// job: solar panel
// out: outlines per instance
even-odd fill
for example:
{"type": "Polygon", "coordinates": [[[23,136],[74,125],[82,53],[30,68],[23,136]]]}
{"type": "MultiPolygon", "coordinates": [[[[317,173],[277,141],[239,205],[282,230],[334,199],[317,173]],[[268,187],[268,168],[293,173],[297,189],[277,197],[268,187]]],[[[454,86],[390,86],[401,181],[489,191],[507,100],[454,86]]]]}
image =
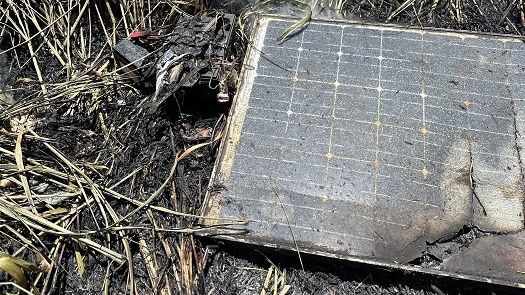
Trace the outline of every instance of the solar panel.
{"type": "Polygon", "coordinates": [[[468,252],[471,247],[442,253],[433,269],[422,269],[413,266],[413,262],[429,251],[429,245],[454,239],[465,226],[473,226],[487,232],[515,234],[490,236],[495,242],[487,249],[479,245],[485,237],[474,240],[470,245],[482,254],[485,250],[523,257],[523,250],[507,249],[510,239],[520,247],[525,245],[523,208],[522,133],[524,126],[525,43],[514,38],[441,31],[357,24],[348,22],[313,21],[308,27],[281,45],[275,40],[296,20],[274,17],[264,17],[258,21],[245,63],[241,83],[213,180],[226,189],[209,197],[208,217],[249,219],[245,234],[223,237],[255,244],[301,250],[307,252],[448,275],[509,282],[525,282],[525,270],[521,263],[494,259],[493,271],[481,273],[454,262],[463,257],[488,259],[468,252]]]}

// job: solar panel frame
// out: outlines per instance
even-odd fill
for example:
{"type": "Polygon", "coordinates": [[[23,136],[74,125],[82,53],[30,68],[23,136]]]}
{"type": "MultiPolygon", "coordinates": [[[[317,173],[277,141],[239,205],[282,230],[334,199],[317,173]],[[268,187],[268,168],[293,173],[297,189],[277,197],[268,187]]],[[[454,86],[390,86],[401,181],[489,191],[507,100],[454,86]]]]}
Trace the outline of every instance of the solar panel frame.
{"type": "MultiPolygon", "coordinates": [[[[239,91],[233,104],[225,139],[222,144],[218,160],[212,178],[212,185],[221,185],[229,181],[243,127],[244,127],[249,101],[252,95],[253,79],[260,74],[258,62],[259,56],[267,54],[260,52],[267,32],[256,29],[253,30],[252,43],[246,57],[244,69],[241,77],[239,91]]],[[[355,256],[350,254],[346,251],[337,251],[320,247],[301,247],[302,252],[332,257],[341,258],[352,261],[401,269],[436,274],[450,277],[463,278],[507,285],[515,285],[515,283],[499,278],[491,278],[474,275],[456,273],[390,262],[379,259],[355,256]]],[[[397,26],[374,25],[343,21],[338,21],[316,20],[316,23],[338,26],[355,26],[375,30],[391,30],[397,32],[403,31],[434,32],[445,35],[449,34],[477,38],[479,34],[453,31],[405,28],[397,26]]],[[[294,244],[288,239],[265,238],[239,235],[220,235],[220,238],[276,248],[286,248],[290,250],[296,250],[294,244]]],[[[221,217],[220,208],[223,201],[223,194],[220,192],[207,195],[206,217],[221,217]]],[[[273,15],[260,17],[257,22],[259,27],[264,27],[267,22],[278,20],[290,21],[290,19],[273,15]]],[[[322,82],[329,83],[335,79],[330,75],[333,71],[324,72],[320,71],[316,79],[322,82]]],[[[304,35],[300,34],[283,46],[296,47],[299,38],[304,35]]],[[[516,40],[513,36],[492,35],[495,38],[505,38],[505,40],[516,40]]],[[[280,210],[278,205],[274,210],[280,210]]],[[[323,38],[330,38],[329,34],[323,38]]],[[[282,235],[289,235],[283,231],[282,235]]],[[[313,64],[314,68],[320,67],[313,64]]],[[[285,26],[276,29],[287,28],[285,26]]],[[[345,29],[341,29],[342,35],[345,29]]],[[[378,57],[383,56],[379,53],[378,57]]],[[[334,50],[329,52],[338,52],[334,50]]]]}

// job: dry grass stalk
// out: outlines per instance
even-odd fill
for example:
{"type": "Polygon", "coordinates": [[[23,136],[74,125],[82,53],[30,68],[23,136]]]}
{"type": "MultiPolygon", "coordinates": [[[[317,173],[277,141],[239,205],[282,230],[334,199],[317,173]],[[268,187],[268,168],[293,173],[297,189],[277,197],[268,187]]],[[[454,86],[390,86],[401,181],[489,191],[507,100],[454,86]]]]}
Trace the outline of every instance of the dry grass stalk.
{"type": "Polygon", "coordinates": [[[263,287],[260,293],[262,295],[272,294],[275,295],[283,295],[287,294],[291,287],[291,286],[286,283],[286,272],[282,270],[270,261],[270,266],[267,272],[265,279],[263,283],[263,287]]]}
{"type": "MultiPolygon", "coordinates": [[[[123,288],[130,294],[139,294],[136,276],[138,266],[130,242],[137,243],[145,263],[152,291],[161,287],[161,294],[183,293],[190,294],[204,265],[204,257],[196,247],[192,234],[207,228],[193,226],[195,220],[203,216],[154,204],[168,187],[172,187],[177,165],[197,150],[208,147],[221,138],[220,131],[211,141],[188,147],[177,154],[169,174],[157,190],[142,200],[117,192],[117,188],[127,185],[133,190],[133,181],[142,169],[135,170],[122,179],[107,182],[96,163],[86,163],[60,150],[57,138],[44,138],[37,133],[39,122],[36,114],[43,110],[64,106],[63,117],[72,117],[82,111],[97,118],[107,144],[126,123],[118,126],[112,125],[112,119],[100,106],[102,101],[111,100],[114,93],[137,92],[112,60],[112,47],[118,39],[138,28],[157,26],[165,27],[178,14],[183,13],[191,3],[180,1],[118,0],[115,4],[110,0],[20,1],[7,0],[0,8],[0,30],[7,32],[13,47],[0,53],[11,53],[17,57],[18,64],[25,69],[27,63],[34,68],[17,81],[21,89],[36,84],[41,89],[29,92],[23,99],[6,107],[0,107],[0,121],[16,122],[17,129],[0,131],[0,189],[6,190],[0,197],[0,237],[8,239],[19,248],[12,254],[14,258],[34,261],[43,269],[27,285],[27,290],[19,286],[21,291],[46,293],[53,291],[60,279],[59,275],[71,254],[79,277],[91,272],[85,258],[96,253],[109,258],[104,280],[101,285],[107,295],[117,287],[111,275],[120,266],[128,270],[123,288]],[[93,229],[87,230],[78,225],[81,216],[89,216],[93,221],[93,229]],[[176,226],[159,223],[158,216],[167,216],[178,221],[176,226]],[[148,215],[150,226],[133,224],[137,216],[148,215]],[[156,253],[150,241],[159,241],[164,252],[156,253]],[[167,17],[159,21],[156,17],[159,11],[167,11],[167,17]],[[115,201],[120,207],[131,208],[123,213],[114,207],[115,201]],[[167,265],[159,264],[161,254],[169,260],[167,265]],[[145,238],[133,240],[135,231],[145,238]],[[30,124],[21,124],[24,120],[35,121],[30,124]],[[94,47],[95,39],[103,43],[94,47]],[[49,72],[50,64],[54,72],[49,72]],[[86,108],[80,108],[82,102],[86,108]]],[[[237,220],[221,220],[225,224],[245,223],[237,220]]],[[[21,284],[8,283],[12,286],[21,284]]]]}

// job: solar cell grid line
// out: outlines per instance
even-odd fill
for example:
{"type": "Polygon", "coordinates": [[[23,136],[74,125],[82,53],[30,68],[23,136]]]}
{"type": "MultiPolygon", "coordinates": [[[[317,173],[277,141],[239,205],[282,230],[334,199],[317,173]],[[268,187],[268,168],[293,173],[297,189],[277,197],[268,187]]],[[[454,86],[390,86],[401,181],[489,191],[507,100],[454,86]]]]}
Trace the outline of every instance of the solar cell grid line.
{"type": "MultiPolygon", "coordinates": [[[[427,127],[426,114],[426,104],[427,92],[425,87],[426,79],[424,68],[424,59],[423,57],[425,53],[424,48],[424,34],[420,34],[421,36],[420,43],[421,41],[421,66],[422,70],[421,81],[421,94],[420,92],[422,107],[422,126],[418,129],[421,134],[423,143],[423,165],[421,171],[421,173],[425,179],[430,172],[427,168],[427,163],[428,159],[427,154],[427,142],[428,138],[427,136],[430,131],[427,127]]],[[[426,198],[430,197],[428,194],[426,198]]]]}
{"type": "MultiPolygon", "coordinates": [[[[334,127],[333,120],[336,114],[336,104],[338,97],[338,93],[340,85],[339,77],[340,71],[341,62],[341,58],[343,54],[342,50],[343,38],[344,31],[341,27],[340,38],[337,54],[338,55],[337,62],[337,67],[334,84],[334,90],[332,107],[330,115],[332,119],[330,123],[330,132],[329,136],[328,149],[325,155],[326,159],[326,166],[325,170],[324,183],[327,188],[322,198],[327,198],[330,193],[331,195],[330,188],[333,185],[329,183],[329,178],[331,163],[334,159],[333,149],[333,145],[334,127]]],[[[330,218],[328,213],[323,211],[323,219],[327,219],[330,218]]],[[[321,233],[326,233],[322,222],[319,229],[321,233]]]]}
{"type": "MultiPolygon", "coordinates": [[[[379,159],[380,147],[380,134],[382,129],[381,126],[381,97],[383,89],[382,87],[381,80],[382,68],[381,68],[383,56],[382,57],[383,49],[383,31],[380,31],[380,40],[378,60],[379,60],[378,80],[377,93],[377,113],[376,120],[374,123],[376,136],[375,151],[375,155],[373,164],[374,168],[374,201],[377,207],[379,204],[379,194],[378,190],[379,184],[380,165],[382,164],[379,159]]],[[[374,217],[377,221],[378,218],[376,210],[374,213],[374,217]]]]}
{"type": "Polygon", "coordinates": [[[289,132],[288,131],[289,126],[290,122],[290,118],[293,113],[291,109],[293,102],[294,95],[296,90],[296,84],[298,80],[298,76],[299,66],[303,49],[302,47],[304,38],[304,35],[301,35],[301,39],[298,50],[298,55],[297,62],[295,66],[294,75],[292,79],[293,80],[292,85],[292,94],[291,92],[289,103],[287,111],[286,109],[287,119],[285,133],[289,132]]]}
{"type": "MultiPolygon", "coordinates": [[[[523,182],[519,146],[525,144],[521,130],[525,125],[525,91],[519,86],[525,83],[525,45],[511,38],[478,36],[461,33],[327,21],[314,21],[283,44],[278,44],[276,39],[294,21],[276,17],[263,17],[254,36],[254,48],[247,53],[248,66],[241,77],[243,81],[234,104],[232,122],[212,181],[223,186],[224,190],[208,197],[216,209],[207,209],[216,216],[247,219],[252,221],[241,228],[247,231],[246,235],[222,238],[295,249],[295,242],[302,251],[387,264],[406,269],[412,269],[408,262],[420,257],[429,243],[453,235],[469,224],[488,230],[523,230],[523,182]],[[294,233],[296,242],[290,237],[290,228],[294,233]]],[[[468,272],[461,275],[484,276],[468,272]]]]}

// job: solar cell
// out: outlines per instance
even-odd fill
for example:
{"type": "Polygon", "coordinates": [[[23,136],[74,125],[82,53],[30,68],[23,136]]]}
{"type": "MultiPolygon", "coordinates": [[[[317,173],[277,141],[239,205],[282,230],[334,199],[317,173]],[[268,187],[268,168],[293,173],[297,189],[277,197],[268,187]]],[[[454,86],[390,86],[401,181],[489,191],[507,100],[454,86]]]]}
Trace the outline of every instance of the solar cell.
{"type": "MultiPolygon", "coordinates": [[[[525,98],[524,89],[525,44],[518,39],[451,32],[368,25],[343,22],[313,21],[307,28],[283,44],[277,44],[277,37],[296,20],[266,17],[259,21],[245,65],[241,86],[213,181],[225,186],[225,191],[210,196],[209,216],[250,220],[245,235],[229,238],[265,245],[277,245],[305,251],[405,266],[425,253],[429,243],[450,239],[465,226],[475,226],[487,232],[520,232],[524,226],[522,154],[525,98]]],[[[463,274],[482,277],[489,276],[466,269],[463,274]]],[[[489,275],[506,281],[501,272],[489,275]]],[[[525,275],[513,272],[524,282],[525,275]]]]}

